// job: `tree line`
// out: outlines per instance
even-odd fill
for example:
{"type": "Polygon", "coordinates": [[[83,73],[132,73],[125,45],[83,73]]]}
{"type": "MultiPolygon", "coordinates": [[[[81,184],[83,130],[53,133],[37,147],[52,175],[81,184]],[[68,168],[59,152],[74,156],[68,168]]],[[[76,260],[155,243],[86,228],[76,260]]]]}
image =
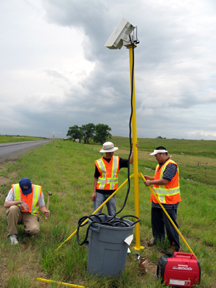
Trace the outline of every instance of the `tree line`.
{"type": "Polygon", "coordinates": [[[99,123],[100,124],[94,125],[93,123],[90,123],[83,125],[80,127],[77,125],[76,125],[69,127],[69,129],[67,133],[67,136],[71,138],[69,139],[74,141],[79,138],[79,142],[84,141],[84,144],[89,144],[91,140],[92,140],[97,143],[103,144],[107,139],[112,137],[112,136],[109,131],[111,131],[111,129],[107,124],[103,124],[99,123]]]}

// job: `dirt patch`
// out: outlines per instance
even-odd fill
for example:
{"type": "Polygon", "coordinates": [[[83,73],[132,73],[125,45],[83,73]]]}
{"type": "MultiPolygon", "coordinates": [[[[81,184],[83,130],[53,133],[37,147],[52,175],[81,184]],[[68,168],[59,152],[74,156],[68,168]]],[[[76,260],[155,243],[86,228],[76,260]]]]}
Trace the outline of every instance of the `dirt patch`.
{"type": "Polygon", "coordinates": [[[61,199],[66,197],[68,195],[66,194],[68,193],[64,192],[59,191],[58,194],[58,195],[61,199]]]}
{"type": "Polygon", "coordinates": [[[0,216],[2,217],[6,217],[6,209],[2,206],[0,206],[0,216]]]}
{"type": "Polygon", "coordinates": [[[9,179],[4,177],[5,176],[0,176],[0,185],[8,184],[9,183],[9,179]]]}

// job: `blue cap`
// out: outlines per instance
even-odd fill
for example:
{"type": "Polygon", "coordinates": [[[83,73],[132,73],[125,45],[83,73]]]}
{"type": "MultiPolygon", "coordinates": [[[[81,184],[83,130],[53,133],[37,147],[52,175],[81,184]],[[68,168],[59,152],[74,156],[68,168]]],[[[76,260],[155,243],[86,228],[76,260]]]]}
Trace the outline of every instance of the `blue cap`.
{"type": "Polygon", "coordinates": [[[30,194],[32,191],[32,185],[30,179],[24,177],[20,180],[19,185],[21,189],[23,194],[26,195],[30,194]]]}

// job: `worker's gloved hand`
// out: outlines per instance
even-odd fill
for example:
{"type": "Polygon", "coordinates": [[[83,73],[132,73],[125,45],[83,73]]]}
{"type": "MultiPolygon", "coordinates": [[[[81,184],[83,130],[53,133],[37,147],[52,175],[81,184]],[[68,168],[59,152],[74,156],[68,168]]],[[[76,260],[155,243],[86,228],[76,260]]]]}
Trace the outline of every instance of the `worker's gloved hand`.
{"type": "Polygon", "coordinates": [[[28,204],[23,201],[21,204],[21,209],[22,207],[25,211],[29,211],[29,207],[28,204]]]}

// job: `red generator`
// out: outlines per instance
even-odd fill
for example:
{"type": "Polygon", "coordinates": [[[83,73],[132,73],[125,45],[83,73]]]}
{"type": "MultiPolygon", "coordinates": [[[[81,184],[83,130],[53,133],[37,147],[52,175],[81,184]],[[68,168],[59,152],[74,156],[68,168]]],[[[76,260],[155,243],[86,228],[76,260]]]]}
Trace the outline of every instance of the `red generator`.
{"type": "Polygon", "coordinates": [[[195,256],[191,253],[177,252],[172,253],[168,253],[160,257],[157,267],[157,275],[158,279],[161,278],[162,282],[166,285],[174,286],[179,287],[192,287],[192,286],[200,283],[201,275],[201,270],[200,265],[198,261],[195,256]]]}

